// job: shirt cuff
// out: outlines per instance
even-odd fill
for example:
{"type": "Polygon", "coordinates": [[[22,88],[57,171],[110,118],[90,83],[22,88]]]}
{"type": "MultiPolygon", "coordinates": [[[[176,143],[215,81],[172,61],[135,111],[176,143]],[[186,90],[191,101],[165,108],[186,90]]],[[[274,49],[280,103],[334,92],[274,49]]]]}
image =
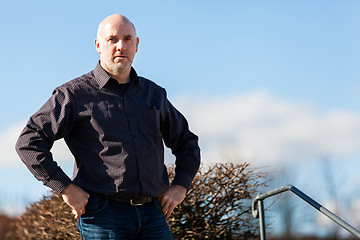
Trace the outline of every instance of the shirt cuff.
{"type": "Polygon", "coordinates": [[[57,173],[51,177],[51,179],[45,183],[43,184],[46,186],[50,188],[56,192],[57,194],[61,194],[61,193],[68,185],[72,183],[72,180],[61,170],[59,171],[57,171],[57,173]]]}
{"type": "Polygon", "coordinates": [[[193,177],[191,177],[188,173],[184,172],[176,172],[174,179],[172,182],[172,185],[180,185],[184,187],[188,190],[190,189],[192,181],[193,181],[193,177]]]}

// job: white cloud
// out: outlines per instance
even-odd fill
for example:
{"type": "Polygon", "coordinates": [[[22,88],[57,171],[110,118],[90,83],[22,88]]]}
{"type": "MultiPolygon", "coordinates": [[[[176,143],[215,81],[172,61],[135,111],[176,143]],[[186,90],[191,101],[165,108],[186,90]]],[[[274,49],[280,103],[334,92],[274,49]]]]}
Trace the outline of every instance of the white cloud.
{"type": "Polygon", "coordinates": [[[201,97],[193,98],[189,97],[177,99],[175,103],[188,119],[192,130],[200,136],[200,143],[202,147],[203,160],[208,162],[233,160],[250,161],[265,165],[287,161],[300,161],[321,158],[325,156],[338,157],[349,157],[360,153],[360,115],[356,113],[337,111],[322,113],[318,112],[310,106],[278,99],[264,92],[254,92],[244,95],[236,95],[225,98],[201,97]]]}

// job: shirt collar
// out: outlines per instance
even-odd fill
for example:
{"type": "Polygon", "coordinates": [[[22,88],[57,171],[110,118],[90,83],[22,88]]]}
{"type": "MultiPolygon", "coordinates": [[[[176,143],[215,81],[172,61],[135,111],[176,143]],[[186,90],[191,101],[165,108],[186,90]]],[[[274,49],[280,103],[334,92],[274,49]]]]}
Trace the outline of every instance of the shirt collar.
{"type": "MultiPolygon", "coordinates": [[[[100,60],[94,69],[94,73],[95,79],[100,89],[102,89],[107,83],[111,78],[111,77],[108,72],[105,71],[100,64],[100,60]]],[[[134,68],[132,66],[131,70],[130,75],[131,82],[135,84],[135,85],[142,86],[142,84],[134,68]]]]}

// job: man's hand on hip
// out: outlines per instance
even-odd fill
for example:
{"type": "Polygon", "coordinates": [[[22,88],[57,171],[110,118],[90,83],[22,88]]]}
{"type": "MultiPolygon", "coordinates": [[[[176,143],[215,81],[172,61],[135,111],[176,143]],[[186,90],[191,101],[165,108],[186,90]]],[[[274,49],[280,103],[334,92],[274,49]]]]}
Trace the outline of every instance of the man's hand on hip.
{"type": "Polygon", "coordinates": [[[64,201],[72,208],[72,212],[75,216],[77,220],[81,215],[85,213],[85,207],[87,204],[89,198],[89,194],[79,187],[74,184],[70,184],[63,190],[61,194],[64,201]]]}
{"type": "Polygon", "coordinates": [[[159,197],[159,200],[162,207],[162,210],[167,220],[175,208],[176,207],[184,200],[187,190],[185,187],[178,185],[173,185],[164,193],[159,197]]]}

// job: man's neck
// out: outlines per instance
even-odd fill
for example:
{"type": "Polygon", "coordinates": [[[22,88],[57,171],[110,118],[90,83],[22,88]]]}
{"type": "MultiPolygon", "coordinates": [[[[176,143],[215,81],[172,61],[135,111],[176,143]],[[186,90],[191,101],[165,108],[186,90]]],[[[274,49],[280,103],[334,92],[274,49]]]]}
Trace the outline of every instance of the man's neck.
{"type": "Polygon", "coordinates": [[[130,71],[129,73],[123,74],[114,75],[110,74],[112,78],[113,78],[118,81],[118,83],[122,84],[129,83],[130,81],[130,71]]]}

